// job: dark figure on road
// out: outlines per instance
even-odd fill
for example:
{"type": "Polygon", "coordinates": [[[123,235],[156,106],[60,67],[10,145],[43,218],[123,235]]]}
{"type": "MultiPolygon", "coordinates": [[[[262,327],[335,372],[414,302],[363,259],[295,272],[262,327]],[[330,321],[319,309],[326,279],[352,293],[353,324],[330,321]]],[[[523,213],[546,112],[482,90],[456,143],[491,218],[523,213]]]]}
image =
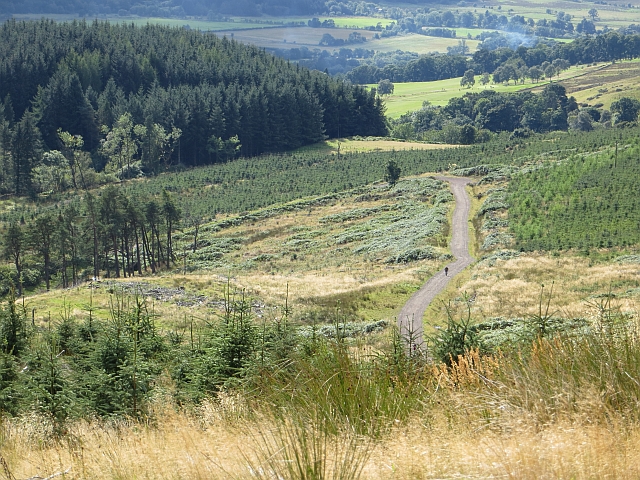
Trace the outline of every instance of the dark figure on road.
{"type": "Polygon", "coordinates": [[[449,275],[448,274],[448,269],[449,271],[448,267],[446,267],[444,268],[445,276],[449,275]]]}

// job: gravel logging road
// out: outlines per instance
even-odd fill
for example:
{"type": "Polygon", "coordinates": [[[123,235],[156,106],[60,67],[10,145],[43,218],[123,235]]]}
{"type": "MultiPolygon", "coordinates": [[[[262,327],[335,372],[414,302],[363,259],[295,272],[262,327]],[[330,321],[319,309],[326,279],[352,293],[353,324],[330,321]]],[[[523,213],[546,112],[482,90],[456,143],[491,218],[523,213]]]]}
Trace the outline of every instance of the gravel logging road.
{"type": "Polygon", "coordinates": [[[435,177],[438,179],[449,183],[456,202],[452,222],[452,229],[451,252],[456,260],[446,266],[449,270],[446,274],[444,269],[434,275],[409,299],[402,309],[398,317],[398,323],[400,334],[407,344],[410,350],[423,349],[423,324],[422,320],[425,310],[437,295],[446,287],[450,280],[472,263],[474,259],[469,253],[469,244],[468,223],[471,201],[464,187],[473,180],[462,177],[435,177]]]}

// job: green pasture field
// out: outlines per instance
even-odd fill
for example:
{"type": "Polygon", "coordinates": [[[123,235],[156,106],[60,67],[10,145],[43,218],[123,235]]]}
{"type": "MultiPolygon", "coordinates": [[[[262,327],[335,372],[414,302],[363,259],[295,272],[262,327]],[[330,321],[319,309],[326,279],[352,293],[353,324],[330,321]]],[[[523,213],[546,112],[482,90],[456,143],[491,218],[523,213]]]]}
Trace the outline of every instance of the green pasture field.
{"type": "MultiPolygon", "coordinates": [[[[415,34],[408,35],[396,36],[373,41],[367,48],[371,48],[381,52],[392,52],[396,50],[400,50],[425,54],[433,52],[447,53],[447,47],[457,46],[461,38],[448,38],[427,36],[415,34]]],[[[471,40],[465,39],[470,53],[475,51],[480,42],[476,40],[471,40]]]]}
{"type": "MultiPolygon", "coordinates": [[[[413,34],[391,37],[377,40],[373,38],[377,32],[365,30],[356,30],[348,28],[327,28],[291,27],[281,26],[283,27],[264,28],[238,31],[226,30],[217,31],[219,35],[229,35],[233,32],[233,38],[240,42],[253,44],[265,48],[293,48],[304,46],[311,48],[320,48],[319,43],[324,34],[329,34],[336,38],[347,39],[352,32],[357,31],[366,38],[367,42],[360,44],[345,45],[350,48],[361,47],[383,52],[391,52],[399,49],[405,51],[415,52],[419,54],[424,54],[433,52],[446,53],[448,47],[457,46],[461,39],[436,37],[413,34]]],[[[480,42],[476,40],[469,40],[465,39],[470,52],[474,52],[480,42]]],[[[321,47],[327,50],[336,50],[343,47],[321,47]]]]}
{"type": "MultiPolygon", "coordinates": [[[[486,89],[502,92],[514,92],[541,87],[547,84],[547,80],[534,83],[528,80],[523,84],[516,85],[512,83],[508,85],[491,83],[485,86],[480,84],[481,75],[477,75],[474,87],[464,88],[460,86],[460,77],[445,80],[430,82],[421,82],[399,83],[394,84],[394,94],[384,96],[388,117],[396,118],[407,112],[419,109],[425,100],[434,105],[446,105],[451,98],[458,97],[470,92],[479,92],[486,89]]],[[[565,71],[558,77],[554,77],[553,81],[574,78],[580,76],[589,76],[610,64],[598,64],[594,66],[576,66],[565,71]]],[[[370,88],[376,85],[369,85],[370,88]]]]}
{"type": "MultiPolygon", "coordinates": [[[[465,39],[469,40],[468,36],[471,35],[471,40],[480,35],[484,32],[488,32],[505,33],[505,32],[500,30],[494,29],[472,28],[460,28],[456,27],[451,29],[456,31],[456,39],[465,39]]],[[[574,40],[569,38],[559,38],[551,37],[556,41],[565,43],[574,40]]]]}
{"type": "MultiPolygon", "coordinates": [[[[558,10],[572,15],[574,26],[583,18],[588,18],[588,10],[593,7],[598,10],[599,16],[595,23],[597,28],[619,28],[634,23],[640,23],[640,1],[636,0],[622,4],[599,5],[594,3],[578,3],[570,1],[555,1],[551,2],[535,1],[498,0],[489,5],[462,6],[446,4],[431,6],[432,9],[445,10],[454,10],[458,12],[469,11],[476,13],[487,10],[497,15],[520,15],[537,20],[545,18],[549,20],[554,19],[558,10]],[[546,13],[547,8],[551,10],[551,14],[546,13]],[[627,7],[630,3],[632,8],[627,7]]],[[[307,22],[311,16],[272,17],[267,16],[250,19],[239,17],[231,17],[232,22],[221,22],[192,18],[155,18],[131,16],[102,15],[93,17],[83,17],[89,20],[96,18],[113,22],[132,22],[136,24],[157,23],[175,26],[187,25],[202,30],[226,30],[263,28],[267,25],[282,24],[293,22],[307,22]]],[[[354,28],[363,29],[381,23],[383,27],[393,23],[393,19],[374,17],[339,17],[319,16],[320,20],[332,19],[338,28],[354,28]]],[[[38,19],[43,16],[59,21],[66,21],[82,18],[71,14],[16,14],[12,17],[19,19],[38,19]]],[[[466,37],[469,32],[473,36],[479,34],[483,29],[455,28],[458,38],[466,37]]],[[[416,4],[392,4],[396,6],[415,8],[416,4]]]]}
{"type": "MultiPolygon", "coordinates": [[[[509,16],[515,14],[536,20],[543,19],[552,20],[560,10],[573,16],[572,21],[576,26],[583,18],[588,18],[588,11],[592,8],[597,8],[600,17],[594,22],[598,29],[606,27],[614,29],[627,26],[634,23],[640,23],[640,1],[636,0],[617,4],[600,5],[592,2],[556,1],[550,1],[532,0],[528,1],[512,0],[497,0],[487,4],[478,4],[466,6],[446,4],[428,6],[432,9],[441,11],[454,10],[460,13],[467,11],[478,13],[487,10],[494,14],[509,16]],[[551,14],[546,13],[547,8],[551,10],[551,14]],[[627,4],[631,4],[633,8],[629,8],[627,4]]],[[[415,4],[400,4],[394,3],[387,6],[397,6],[403,8],[416,8],[415,4]]],[[[457,33],[458,37],[462,37],[463,33],[457,33]]],[[[466,30],[455,28],[456,31],[466,30]]]]}
{"type": "MultiPolygon", "coordinates": [[[[579,3],[570,1],[553,1],[549,2],[532,0],[533,1],[498,0],[491,5],[471,7],[454,7],[460,12],[468,10],[476,13],[485,10],[489,7],[494,6],[488,10],[493,14],[510,16],[510,14],[522,15],[526,18],[532,18],[537,21],[545,18],[549,20],[554,19],[557,12],[562,11],[573,16],[572,22],[576,25],[584,18],[588,18],[588,11],[592,8],[597,8],[600,17],[595,22],[597,29],[605,27],[617,28],[640,22],[640,2],[636,0],[619,4],[598,5],[592,2],[579,3]],[[551,14],[546,13],[547,8],[552,10],[551,14]],[[631,4],[634,8],[627,8],[627,4],[631,4]],[[497,10],[499,5],[502,10],[497,10]]],[[[433,7],[442,10],[452,10],[451,5],[444,5],[433,7]]]]}
{"type": "Polygon", "coordinates": [[[456,31],[456,38],[460,39],[464,38],[466,39],[470,33],[472,38],[476,37],[484,32],[500,32],[494,29],[470,28],[460,28],[456,27],[451,29],[456,31]]]}

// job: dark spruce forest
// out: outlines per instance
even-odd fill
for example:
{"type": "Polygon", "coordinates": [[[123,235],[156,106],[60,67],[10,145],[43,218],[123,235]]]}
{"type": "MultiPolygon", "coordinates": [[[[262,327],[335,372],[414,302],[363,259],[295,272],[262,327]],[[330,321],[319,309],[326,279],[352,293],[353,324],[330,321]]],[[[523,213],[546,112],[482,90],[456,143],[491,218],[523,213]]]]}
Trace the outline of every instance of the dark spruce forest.
{"type": "Polygon", "coordinates": [[[41,150],[62,150],[65,146],[61,132],[83,137],[81,150],[94,153],[92,160],[95,170],[102,170],[107,160],[95,153],[101,139],[127,129],[146,128],[147,149],[143,148],[142,163],[146,170],[157,171],[159,158],[166,163],[172,159],[187,166],[208,164],[225,160],[239,154],[245,156],[292,149],[330,137],[357,135],[382,135],[387,132],[383,106],[373,91],[339,82],[320,72],[308,70],[268,54],[259,49],[212,35],[158,26],[137,27],[96,22],[56,23],[52,21],[20,22],[11,20],[2,25],[0,33],[0,97],[3,101],[2,116],[4,132],[13,131],[11,144],[4,147],[13,150],[12,187],[2,186],[18,194],[29,193],[18,177],[28,177],[29,163],[35,161],[41,150]],[[174,144],[160,155],[150,144],[154,132],[162,135],[162,145],[174,144]]]}

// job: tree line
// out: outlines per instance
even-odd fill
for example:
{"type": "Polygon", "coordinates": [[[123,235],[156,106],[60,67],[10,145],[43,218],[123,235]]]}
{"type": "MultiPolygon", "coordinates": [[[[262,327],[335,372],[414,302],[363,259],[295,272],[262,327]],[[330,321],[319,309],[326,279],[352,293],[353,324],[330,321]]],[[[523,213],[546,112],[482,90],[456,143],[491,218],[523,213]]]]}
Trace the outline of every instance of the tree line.
{"type": "Polygon", "coordinates": [[[443,108],[426,105],[418,111],[407,113],[393,123],[392,135],[402,138],[415,139],[436,135],[438,140],[456,144],[470,144],[489,139],[485,132],[512,132],[516,136],[529,136],[534,132],[547,132],[557,130],[567,130],[569,115],[578,111],[578,105],[573,97],[567,97],[565,87],[555,82],[547,85],[539,95],[531,92],[503,93],[487,90],[477,93],[468,93],[461,97],[452,98],[443,108]]]}
{"type": "MultiPolygon", "coordinates": [[[[3,232],[0,247],[1,256],[13,266],[0,270],[0,294],[5,295],[13,285],[20,296],[24,289],[43,283],[48,291],[54,282],[65,289],[88,279],[105,276],[111,278],[128,277],[171,267],[176,259],[173,243],[174,234],[182,223],[197,229],[201,221],[183,213],[169,192],[164,190],[160,198],[142,202],[128,196],[115,186],[107,186],[99,197],[87,192],[82,199],[54,209],[45,209],[28,218],[13,219],[3,232]]],[[[197,248],[197,236],[193,248],[197,248]]]]}
{"type": "Polygon", "coordinates": [[[567,62],[569,66],[596,62],[622,60],[637,58],[640,54],[640,34],[622,34],[618,32],[610,32],[602,35],[579,38],[569,43],[541,43],[532,47],[520,46],[514,50],[510,48],[500,48],[493,50],[482,48],[473,53],[471,58],[464,55],[423,55],[419,57],[380,66],[376,65],[375,59],[364,59],[359,66],[346,73],[344,77],[356,84],[371,84],[387,78],[393,82],[413,82],[439,80],[462,76],[466,70],[471,69],[478,74],[493,74],[501,67],[527,68],[540,67],[545,63],[552,64],[560,60],[567,62]]]}
{"type": "MultiPolygon", "coordinates": [[[[386,131],[383,105],[374,92],[342,82],[275,57],[257,48],[242,45],[224,38],[173,28],[154,26],[113,25],[105,22],[56,23],[51,21],[21,22],[10,20],[0,27],[0,96],[3,100],[2,127],[4,131],[1,163],[17,185],[19,173],[15,136],[19,125],[34,125],[41,135],[41,150],[63,150],[65,146],[59,135],[60,130],[82,137],[82,151],[91,152],[91,167],[101,172],[109,159],[99,147],[123,115],[130,115],[133,125],[143,125],[148,135],[160,127],[166,134],[179,131],[180,137],[167,160],[186,165],[202,165],[226,159],[228,142],[237,143],[237,153],[246,156],[294,148],[330,137],[357,135],[384,135],[386,131]]],[[[34,149],[27,154],[34,167],[38,151],[34,149]]],[[[7,189],[3,190],[21,194],[21,188],[7,189]]],[[[140,161],[144,150],[140,149],[136,159],[140,161]]],[[[150,165],[156,171],[160,165],[150,165]]]]}

